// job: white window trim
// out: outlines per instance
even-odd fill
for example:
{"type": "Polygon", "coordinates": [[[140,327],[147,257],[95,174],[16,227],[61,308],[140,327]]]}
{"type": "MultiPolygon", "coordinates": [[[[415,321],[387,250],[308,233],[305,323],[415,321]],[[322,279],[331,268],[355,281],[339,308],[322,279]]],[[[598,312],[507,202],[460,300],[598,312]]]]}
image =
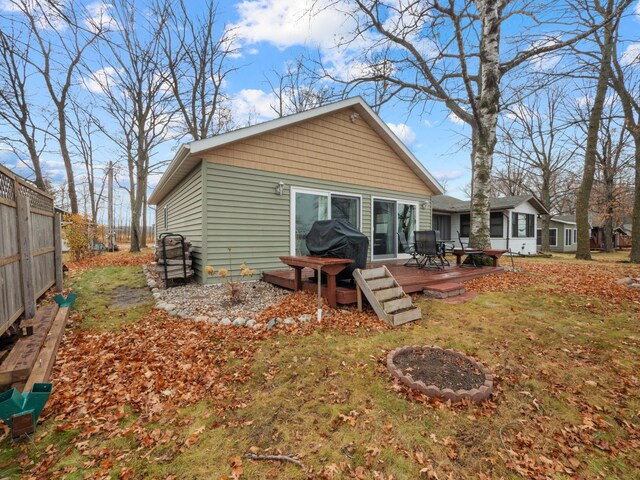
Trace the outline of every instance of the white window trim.
{"type": "Polygon", "coordinates": [[[357,226],[358,230],[362,231],[363,204],[362,199],[362,195],[358,194],[335,191],[311,189],[302,187],[298,187],[292,186],[290,189],[290,255],[294,256],[296,255],[295,246],[295,226],[296,210],[295,199],[297,193],[305,193],[322,196],[326,196],[329,200],[328,211],[329,218],[331,215],[331,208],[330,201],[331,195],[345,196],[359,199],[359,225],[357,226]]]}
{"type": "MultiPolygon", "coordinates": [[[[551,243],[551,241],[550,240],[549,246],[552,247],[557,247],[557,228],[549,228],[549,232],[551,232],[553,229],[556,233],[555,237],[556,241],[555,243],[551,243]]],[[[536,232],[539,230],[542,231],[542,229],[537,227],[536,232]]],[[[535,246],[539,246],[541,245],[537,245],[537,241],[535,246]]],[[[549,235],[549,238],[551,238],[551,235],[549,235]]],[[[537,233],[536,234],[536,239],[537,237],[537,233]]]]}
{"type": "Polygon", "coordinates": [[[383,262],[398,259],[410,259],[412,255],[406,254],[398,254],[394,257],[379,259],[374,259],[373,243],[374,225],[374,200],[393,201],[397,203],[412,205],[416,207],[416,230],[419,230],[420,226],[419,222],[420,216],[420,202],[398,198],[394,198],[377,196],[371,196],[370,210],[371,214],[370,215],[371,219],[369,241],[370,239],[370,260],[373,262],[383,262]]]}

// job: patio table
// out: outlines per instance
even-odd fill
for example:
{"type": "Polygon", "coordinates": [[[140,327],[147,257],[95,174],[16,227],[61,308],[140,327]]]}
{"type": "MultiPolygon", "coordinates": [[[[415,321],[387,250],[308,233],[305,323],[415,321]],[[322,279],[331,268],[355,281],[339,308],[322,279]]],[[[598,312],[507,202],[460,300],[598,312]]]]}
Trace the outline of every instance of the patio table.
{"type": "Polygon", "coordinates": [[[330,258],[306,256],[281,256],[280,259],[283,263],[295,269],[294,286],[294,291],[302,290],[302,268],[310,268],[316,270],[318,277],[318,295],[320,301],[321,295],[321,272],[327,273],[327,301],[332,308],[337,307],[336,294],[336,275],[346,268],[350,264],[354,263],[353,259],[330,258]]]}

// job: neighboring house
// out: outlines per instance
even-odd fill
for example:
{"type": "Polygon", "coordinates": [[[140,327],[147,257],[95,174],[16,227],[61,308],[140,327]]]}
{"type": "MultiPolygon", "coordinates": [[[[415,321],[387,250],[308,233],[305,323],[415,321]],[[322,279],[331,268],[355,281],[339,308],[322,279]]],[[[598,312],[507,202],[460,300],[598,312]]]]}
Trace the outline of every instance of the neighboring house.
{"type": "MultiPolygon", "coordinates": [[[[613,245],[615,249],[627,248],[631,248],[631,224],[624,224],[613,228],[613,245]]],[[[593,250],[604,250],[605,246],[605,231],[603,225],[594,225],[592,222],[591,227],[591,231],[590,248],[593,250]]]]}
{"type": "Polygon", "coordinates": [[[370,238],[369,259],[408,258],[398,238],[403,235],[411,242],[414,230],[431,228],[431,196],[443,193],[442,187],[362,99],[356,97],[293,115],[182,145],[151,195],[148,203],[156,205],[156,235],[169,232],[184,234],[193,244],[194,267],[197,279],[210,283],[218,279],[208,279],[203,272],[205,265],[236,268],[243,262],[260,271],[283,268],[278,256],[306,254],[305,237],[314,221],[331,218],[345,218],[370,238]]]}
{"type": "MultiPolygon", "coordinates": [[[[491,247],[497,249],[511,249],[513,253],[530,254],[536,254],[536,233],[538,216],[548,212],[533,195],[509,196],[508,197],[490,198],[490,227],[491,247]]],[[[432,199],[433,221],[433,229],[439,231],[442,239],[456,240],[456,247],[459,247],[457,232],[460,232],[463,242],[468,242],[470,227],[470,201],[464,201],[447,195],[443,195],[432,199]]]]}
{"type": "MultiPolygon", "coordinates": [[[[557,215],[551,217],[550,221],[549,236],[550,251],[560,253],[572,253],[576,252],[577,246],[577,232],[575,215],[557,215]]],[[[541,229],[538,227],[536,241],[538,247],[542,245],[541,238],[541,229]]]]}

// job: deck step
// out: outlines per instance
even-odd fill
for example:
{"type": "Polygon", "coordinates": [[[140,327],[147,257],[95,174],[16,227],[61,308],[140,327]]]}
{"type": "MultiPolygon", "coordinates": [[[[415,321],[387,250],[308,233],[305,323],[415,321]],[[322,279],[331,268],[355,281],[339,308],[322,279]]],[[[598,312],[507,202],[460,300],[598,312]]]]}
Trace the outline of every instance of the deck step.
{"type": "Polygon", "coordinates": [[[405,296],[389,300],[382,303],[385,313],[391,313],[408,308],[413,306],[412,300],[410,296],[407,295],[405,296]]]}
{"type": "Polygon", "coordinates": [[[413,321],[418,320],[422,318],[422,313],[420,309],[416,307],[412,308],[412,309],[399,313],[391,315],[393,325],[396,326],[413,321]]]}
{"type": "Polygon", "coordinates": [[[391,274],[386,266],[368,270],[356,269],[353,274],[357,287],[364,295],[379,318],[394,326],[423,318],[422,317],[421,310],[413,306],[412,300],[410,296],[405,294],[402,288],[391,274]]]}
{"type": "Polygon", "coordinates": [[[423,292],[425,296],[432,298],[436,298],[440,299],[447,298],[464,294],[466,291],[464,284],[456,282],[442,282],[435,284],[429,285],[425,287],[423,292]]]}
{"type": "Polygon", "coordinates": [[[371,279],[386,277],[387,275],[388,270],[387,270],[383,267],[377,267],[379,268],[366,269],[362,270],[362,277],[366,280],[373,280],[371,279]]]}
{"type": "Polygon", "coordinates": [[[374,294],[376,298],[379,302],[384,302],[391,299],[401,297],[404,293],[402,287],[393,287],[389,288],[375,291],[374,294]]]}
{"type": "Polygon", "coordinates": [[[367,283],[369,288],[374,291],[376,290],[387,289],[393,287],[399,286],[393,277],[386,277],[382,278],[378,278],[371,280],[365,280],[367,283]]]}

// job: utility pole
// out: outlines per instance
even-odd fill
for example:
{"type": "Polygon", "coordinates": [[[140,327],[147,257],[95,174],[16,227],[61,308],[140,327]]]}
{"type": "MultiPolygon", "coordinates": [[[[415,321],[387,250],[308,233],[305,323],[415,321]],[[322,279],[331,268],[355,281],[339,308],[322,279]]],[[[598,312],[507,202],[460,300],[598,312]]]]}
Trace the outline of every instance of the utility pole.
{"type": "Polygon", "coordinates": [[[108,233],[109,249],[112,253],[115,249],[115,239],[114,237],[115,233],[114,229],[113,206],[113,165],[111,161],[109,162],[108,181],[108,233]]]}

